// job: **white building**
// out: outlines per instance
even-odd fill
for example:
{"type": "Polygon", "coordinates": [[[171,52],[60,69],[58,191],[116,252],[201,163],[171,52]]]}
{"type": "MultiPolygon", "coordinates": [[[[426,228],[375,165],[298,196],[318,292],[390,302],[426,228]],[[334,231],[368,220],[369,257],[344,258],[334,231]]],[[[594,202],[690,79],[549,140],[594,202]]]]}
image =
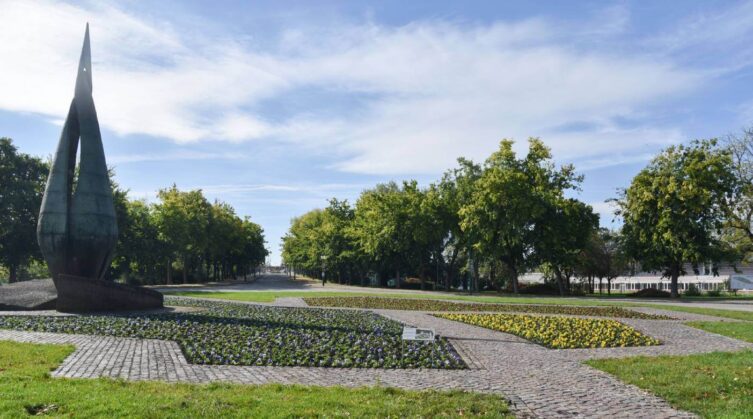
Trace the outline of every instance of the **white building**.
{"type": "MultiPolygon", "coordinates": [[[[685,270],[691,274],[678,277],[678,287],[680,292],[687,291],[692,284],[701,291],[720,290],[733,290],[753,292],[753,266],[743,266],[736,269],[729,267],[719,269],[718,275],[714,275],[709,272],[699,275],[692,274],[692,268],[687,266],[685,270]]],[[[664,277],[657,273],[641,272],[631,276],[620,276],[611,280],[611,291],[626,293],[635,292],[642,289],[651,288],[670,291],[670,278],[664,277]]],[[[520,277],[520,283],[543,283],[543,277],[541,273],[529,273],[520,277]]],[[[607,280],[602,280],[603,292],[608,292],[607,280]]],[[[598,280],[596,280],[595,289],[598,293],[598,280]]]]}

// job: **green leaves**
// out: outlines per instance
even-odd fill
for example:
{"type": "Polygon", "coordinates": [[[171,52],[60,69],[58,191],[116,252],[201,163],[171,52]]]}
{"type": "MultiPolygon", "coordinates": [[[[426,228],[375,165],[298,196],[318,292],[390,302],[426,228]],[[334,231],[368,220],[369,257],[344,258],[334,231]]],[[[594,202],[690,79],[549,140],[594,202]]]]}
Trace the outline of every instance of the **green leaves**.
{"type": "MultiPolygon", "coordinates": [[[[675,281],[677,276],[683,273],[684,263],[699,264],[719,261],[725,258],[726,248],[720,240],[720,234],[737,180],[733,172],[731,155],[728,150],[716,147],[716,141],[708,140],[667,148],[633,179],[632,183],[618,202],[624,222],[623,232],[627,249],[631,256],[639,260],[645,270],[662,270],[675,281]]],[[[677,294],[674,283],[673,295],[677,294]]]]}
{"type": "Polygon", "coordinates": [[[529,140],[529,153],[523,158],[517,158],[512,148],[514,142],[504,139],[500,144],[500,149],[488,158],[478,180],[474,183],[472,199],[459,210],[462,230],[469,235],[474,248],[487,258],[501,260],[513,273],[514,288],[517,281],[517,275],[542,262],[547,262],[559,265],[572,265],[578,252],[583,248],[590,233],[596,226],[598,220],[589,207],[576,200],[563,197],[565,190],[575,188],[582,178],[575,175],[573,167],[569,165],[556,169],[551,161],[551,152],[540,140],[533,138],[529,140]]]}
{"type": "Polygon", "coordinates": [[[19,267],[26,265],[32,257],[41,259],[36,238],[37,220],[47,177],[49,169],[48,165],[40,159],[18,152],[10,139],[6,138],[0,138],[0,195],[0,207],[2,211],[0,218],[0,263],[10,269],[10,281],[16,280],[16,275],[19,267]]]}

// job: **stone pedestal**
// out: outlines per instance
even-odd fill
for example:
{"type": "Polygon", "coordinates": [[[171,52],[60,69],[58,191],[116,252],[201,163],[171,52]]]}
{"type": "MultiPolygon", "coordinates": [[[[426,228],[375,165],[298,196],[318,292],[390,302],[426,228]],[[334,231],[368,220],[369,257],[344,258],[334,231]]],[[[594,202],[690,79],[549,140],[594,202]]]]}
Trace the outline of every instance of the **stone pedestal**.
{"type": "Polygon", "coordinates": [[[162,308],[164,299],[162,294],[153,290],[96,279],[60,274],[54,280],[58,295],[57,302],[57,310],[63,312],[83,312],[137,310],[144,310],[162,308]]]}

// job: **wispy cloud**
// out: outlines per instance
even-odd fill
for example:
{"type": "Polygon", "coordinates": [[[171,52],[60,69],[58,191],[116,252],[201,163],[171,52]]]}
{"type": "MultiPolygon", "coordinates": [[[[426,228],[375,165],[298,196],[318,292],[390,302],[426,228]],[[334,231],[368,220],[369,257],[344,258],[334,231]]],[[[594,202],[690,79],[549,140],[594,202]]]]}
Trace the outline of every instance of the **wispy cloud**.
{"type": "Polygon", "coordinates": [[[155,161],[169,161],[192,160],[241,160],[247,157],[237,152],[229,153],[206,152],[182,150],[174,152],[164,153],[123,154],[116,154],[108,157],[108,163],[116,165],[121,164],[155,161]]]}
{"type": "MultiPolygon", "coordinates": [[[[341,171],[377,174],[436,173],[452,165],[459,155],[480,159],[489,154],[503,136],[523,141],[529,136],[542,136],[560,159],[607,164],[614,152],[629,159],[644,155],[646,150],[683,138],[678,128],[651,124],[628,128],[614,127],[576,132],[563,132],[557,128],[574,121],[604,121],[638,112],[672,97],[680,97],[702,84],[707,73],[676,65],[671,58],[638,53],[628,55],[613,53],[604,48],[580,49],[566,41],[573,37],[622,32],[630,23],[630,13],[623,7],[609,8],[575,28],[540,19],[476,24],[430,20],[394,27],[369,24],[310,30],[294,28],[278,35],[276,41],[263,47],[225,39],[220,44],[194,37],[172,23],[130,14],[110,4],[79,6],[44,0],[0,0],[0,56],[14,65],[0,67],[0,109],[39,113],[53,119],[62,116],[70,99],[84,21],[92,21],[96,101],[102,125],[122,135],[143,134],[185,143],[209,140],[240,142],[253,140],[276,141],[335,157],[330,166],[341,171]],[[295,100],[302,92],[317,88],[335,97],[359,98],[352,108],[322,101],[312,108],[281,117],[263,109],[271,100],[295,100]]],[[[747,33],[744,19],[728,30],[728,36],[747,33]]],[[[678,40],[663,40],[666,49],[683,48],[678,40]]],[[[148,156],[122,156],[122,163],[148,156]]]]}

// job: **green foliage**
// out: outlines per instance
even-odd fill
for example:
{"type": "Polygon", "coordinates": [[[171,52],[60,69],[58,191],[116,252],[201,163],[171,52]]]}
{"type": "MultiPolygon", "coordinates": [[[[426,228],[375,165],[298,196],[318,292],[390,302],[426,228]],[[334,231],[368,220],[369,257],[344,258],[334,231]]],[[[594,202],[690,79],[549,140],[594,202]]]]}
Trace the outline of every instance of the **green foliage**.
{"type": "Polygon", "coordinates": [[[700,355],[682,356],[641,357],[587,361],[587,364],[616,376],[623,381],[649,391],[666,400],[676,408],[692,412],[707,418],[753,418],[753,352],[747,350],[736,353],[728,353],[720,352],[700,355]]]}
{"type": "Polygon", "coordinates": [[[644,270],[660,270],[672,280],[672,296],[678,296],[677,277],[684,273],[683,267],[687,262],[696,265],[725,259],[728,248],[720,239],[728,206],[735,190],[737,181],[734,175],[730,151],[716,147],[716,141],[695,141],[687,146],[681,145],[667,148],[636,176],[619,201],[620,213],[624,221],[623,234],[628,253],[640,262],[644,270]]]}
{"type": "Polygon", "coordinates": [[[502,304],[459,303],[457,302],[422,299],[373,297],[364,296],[355,296],[351,297],[303,297],[308,305],[318,307],[341,307],[375,309],[434,311],[470,311],[557,314],[627,318],[653,319],[670,319],[665,316],[647,314],[617,307],[591,307],[548,305],[502,304]]]}
{"type": "Polygon", "coordinates": [[[172,262],[179,261],[184,283],[190,278],[197,280],[235,278],[239,275],[246,275],[257,266],[263,263],[268,253],[264,246],[264,237],[262,228],[248,219],[237,216],[231,206],[222,202],[208,203],[201,190],[181,191],[174,185],[159,192],[159,202],[152,205],[140,200],[130,201],[126,198],[127,194],[115,185],[114,194],[120,234],[115,257],[112,264],[112,275],[134,282],[159,283],[163,282],[172,283],[172,262]]]}
{"type": "Polygon", "coordinates": [[[734,174],[737,180],[735,192],[727,209],[725,230],[724,232],[725,238],[735,249],[740,255],[745,257],[749,263],[753,254],[753,214],[753,127],[748,127],[738,134],[729,135],[724,139],[724,144],[729,151],[732,157],[734,174]]]}
{"type": "Polygon", "coordinates": [[[205,308],[205,312],[197,314],[59,316],[0,316],[0,328],[41,332],[66,333],[172,340],[178,343],[189,362],[200,364],[228,365],[346,367],[391,368],[426,368],[463,369],[465,364],[446,339],[442,338],[432,342],[403,342],[401,338],[402,325],[371,312],[357,311],[297,309],[176,298],[172,296],[166,303],[205,308]]]}
{"type": "Polygon", "coordinates": [[[73,417],[185,418],[247,418],[251,417],[282,418],[323,416],[330,417],[441,417],[468,416],[501,418],[510,416],[505,400],[497,395],[452,391],[408,391],[387,387],[366,387],[356,388],[285,385],[244,385],[217,383],[203,385],[191,384],[173,384],[151,381],[133,382],[105,379],[64,379],[51,377],[49,372],[57,368],[64,359],[74,351],[71,346],[0,342],[0,394],[13,396],[0,398],[0,417],[26,417],[32,414],[28,410],[42,410],[46,408],[50,416],[73,417]]]}
{"type": "Polygon", "coordinates": [[[630,263],[630,259],[626,253],[619,233],[603,229],[599,229],[592,232],[584,248],[579,255],[576,265],[580,275],[591,279],[594,283],[589,284],[591,290],[595,290],[595,279],[599,279],[599,286],[604,278],[607,280],[607,290],[611,294],[611,280],[625,273],[628,269],[630,263]]]}
{"type": "Polygon", "coordinates": [[[707,291],[706,294],[708,297],[720,297],[721,295],[721,290],[717,289],[714,289],[707,291]]]}
{"type": "Polygon", "coordinates": [[[701,292],[696,285],[691,283],[692,284],[689,284],[687,289],[684,293],[685,296],[692,297],[696,297],[701,295],[701,292]]]}
{"type": "Polygon", "coordinates": [[[47,164],[40,159],[18,152],[10,138],[0,138],[0,207],[0,264],[8,267],[8,277],[11,283],[18,279],[19,268],[26,266],[33,259],[41,260],[41,255],[37,245],[36,234],[37,220],[49,168],[47,164]]]}
{"type": "Polygon", "coordinates": [[[547,347],[557,349],[596,348],[638,346],[651,346],[661,344],[658,340],[640,333],[633,328],[614,320],[577,318],[553,316],[539,316],[496,314],[467,314],[436,314],[434,316],[516,335],[547,347]]]}
{"type": "Polygon", "coordinates": [[[479,179],[475,182],[472,197],[469,203],[460,208],[461,226],[472,238],[473,247],[484,257],[498,260],[511,270],[513,290],[517,292],[517,276],[545,261],[554,267],[560,281],[565,269],[573,269],[578,254],[583,248],[598,220],[587,205],[564,197],[565,191],[576,187],[582,180],[569,165],[556,169],[551,161],[551,152],[540,140],[531,138],[528,153],[524,158],[517,158],[511,140],[502,140],[500,149],[488,158],[479,179]]]}

